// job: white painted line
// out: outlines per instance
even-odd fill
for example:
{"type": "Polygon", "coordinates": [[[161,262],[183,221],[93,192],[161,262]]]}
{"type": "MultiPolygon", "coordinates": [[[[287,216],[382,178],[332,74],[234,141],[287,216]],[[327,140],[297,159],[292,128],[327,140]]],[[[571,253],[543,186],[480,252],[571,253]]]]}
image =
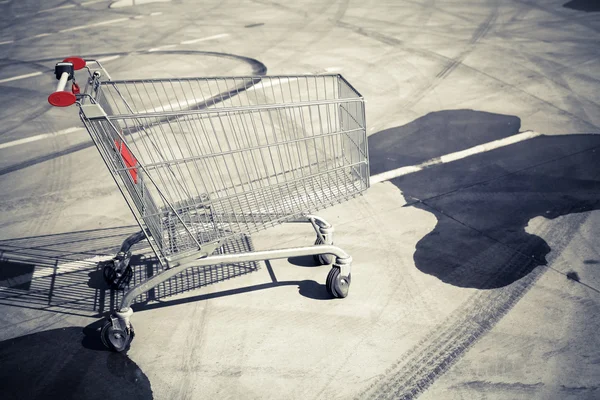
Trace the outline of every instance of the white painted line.
{"type": "Polygon", "coordinates": [[[205,101],[205,99],[198,98],[198,99],[185,100],[181,101],[173,102],[150,109],[143,110],[136,112],[140,114],[149,113],[162,112],[173,111],[177,111],[181,110],[185,107],[190,105],[194,105],[205,101]]]}
{"type": "Polygon", "coordinates": [[[85,128],[77,127],[72,127],[63,130],[51,133],[47,133],[38,135],[0,144],[0,149],[3,149],[19,145],[41,140],[46,138],[55,137],[76,132],[83,130],[85,128]]]}
{"type": "Polygon", "coordinates": [[[173,44],[171,45],[166,45],[154,48],[149,49],[148,52],[153,52],[162,50],[175,47],[178,45],[173,44]]]}
{"type": "Polygon", "coordinates": [[[446,163],[458,160],[477,154],[489,151],[534,138],[542,135],[534,131],[527,131],[509,137],[486,143],[461,151],[438,157],[417,165],[403,167],[381,173],[370,177],[371,184],[378,183],[423,170],[432,166],[446,163]]]}
{"type": "Polygon", "coordinates": [[[145,17],[142,15],[136,15],[138,16],[134,16],[133,19],[141,19],[145,17]]]}
{"type": "Polygon", "coordinates": [[[110,20],[92,24],[79,26],[74,27],[58,31],[60,32],[58,33],[62,33],[69,32],[84,29],[94,27],[122,22],[129,20],[129,18],[120,18],[118,19],[110,20]]]}
{"type": "Polygon", "coordinates": [[[121,8],[126,7],[139,6],[143,4],[162,2],[169,2],[172,0],[117,0],[119,1],[115,1],[110,4],[110,8],[121,8]]]}
{"type": "Polygon", "coordinates": [[[229,34],[225,33],[224,34],[220,34],[208,37],[190,40],[184,41],[183,40],[180,44],[184,45],[196,43],[204,41],[212,40],[220,38],[229,36],[229,34]]]}
{"type": "Polygon", "coordinates": [[[120,58],[120,55],[116,55],[114,56],[110,56],[97,59],[97,61],[102,62],[107,62],[120,58]]]}
{"type": "Polygon", "coordinates": [[[149,15],[151,16],[156,16],[161,15],[164,13],[162,12],[154,12],[149,15]]]}
{"type": "Polygon", "coordinates": [[[283,78],[279,79],[273,78],[270,81],[266,82],[262,82],[247,89],[245,90],[247,91],[251,91],[253,90],[266,88],[277,85],[298,80],[298,78],[283,78]]]}
{"type": "Polygon", "coordinates": [[[36,72],[28,74],[22,75],[21,75],[9,78],[2,79],[1,78],[0,83],[3,83],[17,80],[24,79],[41,75],[44,74],[41,72],[36,72]]]}
{"type": "Polygon", "coordinates": [[[8,41],[0,42],[0,46],[1,45],[12,43],[14,42],[14,40],[10,40],[8,41]]]}
{"type": "Polygon", "coordinates": [[[30,38],[39,38],[47,36],[49,36],[52,34],[48,33],[41,33],[43,34],[39,34],[32,37],[30,38]]]}
{"type": "Polygon", "coordinates": [[[48,277],[54,275],[56,271],[56,273],[64,273],[80,271],[84,269],[92,268],[94,266],[98,263],[103,261],[107,261],[113,258],[112,256],[102,255],[96,255],[96,256],[82,260],[76,261],[71,261],[66,263],[62,263],[57,265],[57,271],[51,267],[40,268],[36,268],[33,274],[33,279],[48,277]]]}

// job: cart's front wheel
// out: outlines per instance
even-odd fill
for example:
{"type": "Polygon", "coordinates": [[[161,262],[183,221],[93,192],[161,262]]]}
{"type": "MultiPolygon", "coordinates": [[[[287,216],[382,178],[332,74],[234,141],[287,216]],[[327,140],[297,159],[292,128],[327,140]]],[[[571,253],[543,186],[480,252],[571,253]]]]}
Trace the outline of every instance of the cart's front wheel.
{"type": "Polygon", "coordinates": [[[112,321],[108,320],[101,330],[101,339],[104,346],[113,351],[118,352],[122,352],[128,348],[134,336],[133,325],[132,327],[131,323],[128,329],[123,329],[119,327],[114,327],[112,321]]]}
{"type": "Polygon", "coordinates": [[[341,271],[339,267],[333,267],[330,271],[327,277],[326,283],[326,287],[329,293],[335,298],[345,298],[348,294],[351,281],[351,273],[346,276],[341,275],[341,271]]]}
{"type": "Polygon", "coordinates": [[[125,289],[131,280],[133,275],[133,271],[131,267],[127,266],[122,273],[116,270],[113,263],[109,263],[104,266],[103,271],[103,275],[106,282],[113,290],[121,290],[125,289]]]}
{"type": "MultiPolygon", "coordinates": [[[[335,260],[335,256],[331,254],[317,254],[313,255],[314,262],[320,265],[331,265],[335,260]]],[[[321,237],[317,237],[316,242],[315,240],[315,245],[319,245],[324,244],[323,239],[322,241],[321,237]]],[[[328,243],[332,245],[334,244],[332,243],[328,243]]]]}

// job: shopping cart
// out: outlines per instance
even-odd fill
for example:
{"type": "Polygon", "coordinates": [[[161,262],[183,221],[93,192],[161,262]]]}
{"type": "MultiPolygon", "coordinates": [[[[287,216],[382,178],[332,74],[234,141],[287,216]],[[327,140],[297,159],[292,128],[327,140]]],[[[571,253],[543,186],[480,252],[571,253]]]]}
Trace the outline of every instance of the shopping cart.
{"type": "Polygon", "coordinates": [[[341,75],[230,77],[128,80],[112,80],[99,61],[70,57],[56,65],[57,90],[47,98],[52,105],[61,107],[77,104],[81,119],[142,230],[126,239],[114,259],[103,266],[104,277],[112,288],[125,291],[118,311],[111,314],[101,332],[103,343],[112,350],[124,351],[135,335],[130,320],[134,299],[188,268],[312,255],[317,263],[332,266],[326,280],[326,289],[335,298],[347,297],[351,279],[351,256],[333,244],[333,226],[312,212],[349,199],[369,188],[369,169],[363,98],[341,75]],[[317,234],[314,246],[230,254],[215,254],[227,242],[281,223],[300,220],[309,221],[317,234]],[[131,247],[143,239],[147,241],[165,270],[131,287],[131,247]],[[74,71],[84,67],[88,73],[83,91],[75,80],[74,71]]]}

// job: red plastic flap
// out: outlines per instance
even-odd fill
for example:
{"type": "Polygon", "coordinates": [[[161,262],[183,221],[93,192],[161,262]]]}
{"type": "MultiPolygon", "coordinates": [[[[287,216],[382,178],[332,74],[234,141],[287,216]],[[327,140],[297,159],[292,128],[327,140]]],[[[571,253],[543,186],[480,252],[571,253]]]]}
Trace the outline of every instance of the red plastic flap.
{"type": "Polygon", "coordinates": [[[79,70],[85,67],[86,66],[86,62],[83,58],[77,57],[68,57],[63,60],[63,62],[69,62],[73,64],[74,71],[75,70],[79,70]]]}
{"type": "Polygon", "coordinates": [[[135,184],[137,184],[137,177],[138,175],[137,168],[132,168],[137,166],[137,161],[128,149],[126,145],[117,139],[115,140],[115,144],[120,153],[123,160],[127,168],[131,168],[129,171],[133,179],[135,184]]]}
{"type": "Polygon", "coordinates": [[[75,94],[65,91],[60,91],[49,94],[48,101],[51,105],[59,107],[66,107],[71,105],[75,103],[77,99],[76,98],[75,94]]]}

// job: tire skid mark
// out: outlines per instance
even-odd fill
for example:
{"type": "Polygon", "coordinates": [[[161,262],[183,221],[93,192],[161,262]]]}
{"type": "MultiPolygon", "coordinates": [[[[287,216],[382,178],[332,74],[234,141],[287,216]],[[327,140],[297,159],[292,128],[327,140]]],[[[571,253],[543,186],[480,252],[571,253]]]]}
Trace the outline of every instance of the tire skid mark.
{"type": "Polygon", "coordinates": [[[488,16],[485,21],[480,24],[475,31],[470,39],[466,48],[456,57],[450,60],[446,64],[433,80],[421,88],[417,88],[414,93],[408,96],[408,99],[403,106],[409,108],[415,105],[419,102],[429,93],[433,90],[447,78],[463,61],[476,47],[478,41],[486,35],[496,20],[498,15],[498,5],[496,4],[493,10],[488,16]]]}
{"type": "MultiPolygon", "coordinates": [[[[403,275],[393,275],[388,283],[392,286],[396,287],[395,291],[402,292],[407,298],[420,298],[419,311],[423,314],[425,319],[430,315],[435,315],[435,309],[430,305],[431,294],[421,281],[417,280],[413,274],[407,274],[403,275]]],[[[378,326],[382,316],[386,314],[386,309],[387,311],[395,297],[388,295],[384,303],[364,328],[357,329],[359,338],[354,347],[357,348],[370,338],[373,328],[378,326]]],[[[315,400],[323,398],[323,393],[331,384],[340,380],[340,374],[350,358],[354,356],[355,350],[345,354],[339,368],[333,371],[332,370],[331,362],[326,359],[323,360],[326,364],[314,366],[320,371],[325,370],[332,372],[326,383],[317,394],[312,397],[315,400]]],[[[378,228],[385,226],[385,222],[380,220],[376,209],[369,202],[363,202],[365,209],[371,216],[365,218],[369,223],[378,228]]],[[[395,242],[387,235],[381,233],[382,229],[375,229],[377,237],[377,241],[385,248],[393,248],[395,242]]],[[[402,312],[394,319],[393,324],[401,325],[403,318],[409,317],[409,313],[402,312]]],[[[395,257],[394,260],[389,262],[397,265],[399,261],[395,257]]],[[[302,394],[301,398],[308,396],[307,392],[302,394]]],[[[415,308],[410,310],[415,313],[415,308]]]]}
{"type": "Polygon", "coordinates": [[[406,3],[410,3],[414,5],[423,7],[423,13],[427,15],[427,21],[429,21],[433,11],[441,12],[445,15],[449,15],[457,18],[465,22],[471,22],[469,18],[463,14],[453,12],[451,6],[450,9],[445,9],[440,6],[436,5],[436,0],[430,0],[426,3],[411,1],[405,1],[406,3]]]}
{"type": "Polygon", "coordinates": [[[417,20],[418,24],[422,25],[423,26],[427,26],[427,25],[431,19],[433,12],[432,11],[435,7],[436,0],[426,0],[422,5],[421,10],[418,14],[417,20]]]}
{"type": "Polygon", "coordinates": [[[307,11],[300,10],[296,8],[285,5],[281,3],[275,1],[261,0],[251,0],[252,2],[260,4],[274,7],[289,12],[299,15],[305,18],[309,18],[311,14],[307,11]]]}
{"type": "MultiPolygon", "coordinates": [[[[21,121],[16,120],[16,116],[23,115],[22,121],[32,121],[46,114],[49,110],[45,103],[40,102],[36,104],[27,103],[26,106],[19,107],[19,109],[15,109],[11,114],[0,117],[0,126],[2,126],[0,133],[0,138],[11,133],[24,125],[21,121]]],[[[26,96],[31,95],[30,99],[36,99],[39,92],[28,89],[18,89],[19,96],[14,95],[13,88],[11,96],[14,98],[22,99],[26,96]]],[[[9,110],[13,109],[9,105],[9,110]]]]}
{"type": "Polygon", "coordinates": [[[515,2],[519,3],[525,6],[529,9],[533,9],[534,8],[548,13],[563,20],[563,22],[570,23],[574,23],[594,31],[596,32],[600,32],[600,27],[592,25],[573,17],[563,12],[557,11],[555,8],[545,7],[541,5],[533,3],[527,0],[515,0],[515,2]]]}
{"type": "Polygon", "coordinates": [[[345,15],[349,5],[350,0],[340,0],[337,11],[336,12],[334,17],[335,21],[340,21],[345,15]]]}
{"type": "MultiPolygon", "coordinates": [[[[313,31],[320,28],[311,29],[312,26],[323,27],[322,20],[327,16],[326,12],[338,1],[334,0],[319,3],[320,8],[309,11],[300,10],[275,1],[261,0],[251,0],[252,2],[272,7],[272,8],[300,16],[304,19],[302,27],[298,29],[293,30],[289,28],[276,39],[270,40],[270,46],[266,49],[261,49],[261,54],[267,54],[269,50],[274,49],[291,39],[300,32],[305,31],[313,31]]],[[[291,55],[286,58],[281,58],[279,62],[286,62],[293,58],[294,64],[298,64],[298,54],[300,51],[303,55],[299,58],[304,58],[305,49],[310,47],[310,45],[321,40],[327,32],[323,32],[320,36],[307,43],[302,49],[296,49],[291,55]]],[[[343,8],[343,4],[342,7],[337,9],[339,14],[343,8]]]]}
{"type": "MultiPolygon", "coordinates": [[[[428,36],[434,36],[446,39],[451,38],[457,40],[463,38],[458,35],[448,31],[447,26],[442,26],[438,27],[428,26],[426,34],[428,36]]],[[[360,20],[362,22],[368,22],[374,25],[382,26],[383,25],[387,26],[391,28],[396,28],[398,24],[394,21],[390,21],[374,18],[367,16],[362,16],[358,17],[352,17],[352,19],[356,21],[360,20]]],[[[423,26],[420,24],[403,24],[402,26],[403,30],[413,29],[415,34],[423,34],[423,26]]],[[[355,25],[354,21],[349,23],[352,25],[355,25]]]]}
{"type": "MultiPolygon", "coordinates": [[[[266,74],[267,68],[263,63],[253,58],[226,53],[190,50],[178,50],[174,51],[158,51],[151,53],[143,52],[126,52],[95,55],[97,57],[118,55],[122,56],[127,55],[150,54],[181,54],[204,55],[226,58],[247,63],[251,66],[253,75],[262,76],[266,74]]],[[[90,142],[84,142],[62,150],[56,148],[55,152],[47,154],[12,165],[0,169],[0,176],[4,175],[47,161],[85,149],[95,146],[90,142]]],[[[228,99],[240,92],[248,89],[260,81],[257,80],[250,85],[246,86],[240,86],[227,92],[217,94],[211,98],[197,104],[193,104],[188,108],[191,110],[199,110],[228,99]]],[[[30,62],[39,63],[51,61],[56,61],[56,57],[52,59],[43,59],[30,62]]],[[[48,109],[43,112],[51,109],[51,105],[48,109]]],[[[133,129],[131,133],[136,132],[133,129]]]]}
{"type": "MultiPolygon", "coordinates": [[[[390,368],[380,380],[366,390],[359,398],[394,399],[412,399],[425,390],[434,382],[437,377],[445,372],[481,337],[490,330],[500,318],[508,312],[525,291],[519,286],[536,278],[539,273],[537,269],[531,274],[516,284],[511,285],[511,290],[505,288],[499,289],[491,296],[484,292],[473,295],[461,306],[450,315],[439,327],[441,332],[435,336],[422,340],[406,354],[404,359],[390,368]],[[491,304],[500,305],[493,309],[488,309],[491,304]],[[491,313],[487,318],[482,318],[486,311],[491,313]]],[[[508,262],[507,266],[515,266],[508,262]]]]}
{"type": "MultiPolygon", "coordinates": [[[[36,190],[40,193],[61,193],[69,189],[69,181],[72,174],[71,159],[62,157],[53,160],[45,171],[45,176],[49,179],[44,179],[42,185],[36,186],[36,190]],[[50,179],[51,176],[55,178],[50,179]]],[[[30,236],[35,236],[41,231],[49,231],[53,230],[51,223],[57,219],[57,214],[53,212],[56,208],[56,203],[52,200],[52,196],[42,196],[43,199],[33,218],[30,219],[28,232],[30,236]]],[[[57,138],[53,138],[50,142],[55,151],[59,148],[58,142],[57,138]]]]}
{"type": "MultiPolygon", "coordinates": [[[[536,75],[540,76],[536,79],[532,79],[535,81],[549,81],[558,87],[569,92],[565,97],[569,107],[574,110],[578,110],[585,115],[587,119],[592,120],[594,118],[587,113],[585,106],[592,108],[600,108],[600,103],[599,103],[573,90],[567,80],[563,76],[564,72],[583,80],[593,80],[597,82],[599,81],[592,77],[585,76],[579,73],[570,66],[566,66],[558,63],[553,60],[530,54],[524,55],[542,69],[543,74],[533,71],[536,75]]],[[[529,79],[527,81],[519,82],[520,85],[533,80],[529,79]]]]}
{"type": "MultiPolygon", "coordinates": [[[[400,49],[405,52],[409,52],[438,61],[447,62],[452,63],[453,59],[436,52],[411,46],[399,39],[379,33],[379,32],[368,30],[360,26],[340,21],[337,26],[351,30],[357,34],[367,37],[400,49]]],[[[464,63],[460,63],[460,66],[469,70],[480,74],[500,84],[504,87],[521,93],[555,110],[559,113],[568,116],[588,126],[587,129],[598,130],[600,127],[591,122],[544,99],[534,94],[529,92],[515,84],[506,81],[498,77],[464,63]]]]}
{"type": "MultiPolygon", "coordinates": [[[[475,293],[438,326],[440,333],[434,336],[426,337],[409,351],[404,358],[388,369],[386,373],[359,395],[357,399],[414,399],[432,385],[438,377],[447,371],[480,339],[492,329],[518,302],[551,267],[538,266],[528,275],[509,286],[475,293]]],[[[582,224],[589,218],[589,214],[579,214],[576,221],[568,226],[564,232],[551,232],[554,244],[547,266],[557,259],[582,224]]],[[[510,268],[524,268],[529,264],[523,262],[528,257],[501,244],[505,251],[509,251],[513,254],[502,270],[510,268]]],[[[479,257],[479,262],[484,262],[490,255],[484,254],[479,257]]]]}
{"type": "MultiPolygon", "coordinates": [[[[181,358],[181,363],[180,367],[182,380],[176,389],[177,393],[173,398],[182,399],[194,399],[193,395],[194,387],[192,379],[194,376],[194,370],[197,368],[195,363],[202,359],[203,347],[206,328],[207,324],[205,323],[207,316],[210,312],[210,301],[207,301],[202,304],[195,304],[189,317],[182,321],[185,325],[185,321],[192,321],[190,327],[186,329],[185,342],[185,346],[177,346],[190,350],[184,352],[181,358]]],[[[179,326],[183,326],[180,321],[179,326]]]]}

